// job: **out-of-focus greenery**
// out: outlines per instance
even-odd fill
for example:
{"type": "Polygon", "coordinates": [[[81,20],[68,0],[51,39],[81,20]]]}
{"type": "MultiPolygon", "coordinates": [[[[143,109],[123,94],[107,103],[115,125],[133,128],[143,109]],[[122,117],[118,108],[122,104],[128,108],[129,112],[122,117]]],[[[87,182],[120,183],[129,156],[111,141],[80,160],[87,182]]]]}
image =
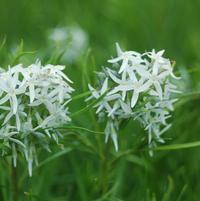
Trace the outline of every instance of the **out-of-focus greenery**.
{"type": "MultiPolygon", "coordinates": [[[[55,1],[45,0],[36,0],[32,1],[22,0],[14,1],[0,0],[0,37],[2,42],[6,35],[6,44],[0,48],[0,66],[4,67],[12,62],[23,62],[27,64],[34,62],[36,58],[41,58],[44,63],[50,60],[55,63],[60,62],[68,67],[66,72],[73,81],[76,89],[74,96],[87,91],[87,82],[95,83],[94,70],[100,70],[101,66],[106,64],[106,60],[115,54],[114,44],[117,40],[125,50],[131,49],[142,52],[155,48],[156,50],[165,49],[167,57],[177,62],[175,71],[183,77],[181,83],[185,93],[191,93],[191,95],[181,99],[177,106],[172,118],[173,126],[165,135],[169,144],[180,144],[190,142],[199,141],[200,121],[200,99],[198,94],[200,90],[200,11],[200,0],[187,1],[181,0],[126,0],[122,1],[116,0],[59,0],[55,1]],[[87,33],[89,41],[88,48],[81,57],[72,63],[65,62],[59,59],[59,47],[54,48],[55,44],[49,42],[47,38],[49,30],[61,26],[79,26],[87,33]],[[24,42],[24,51],[32,52],[19,58],[11,55],[16,55],[16,46],[20,44],[22,38],[24,42]]],[[[92,131],[99,132],[103,131],[103,126],[97,122],[94,111],[90,108],[89,112],[75,113],[86,106],[84,97],[75,99],[70,105],[73,116],[73,127],[63,131],[65,137],[60,143],[64,144],[64,150],[53,148],[51,153],[41,153],[39,157],[40,166],[34,170],[33,179],[28,177],[25,163],[20,161],[17,168],[18,176],[18,188],[19,200],[61,201],[91,200],[108,201],[199,201],[200,195],[199,173],[200,169],[200,147],[188,149],[167,150],[155,152],[154,157],[149,157],[148,152],[144,150],[147,146],[145,141],[141,142],[145,134],[138,124],[130,122],[121,130],[119,138],[120,150],[117,154],[110,143],[104,145],[104,134],[89,132],[78,127],[86,128],[92,131]]],[[[0,169],[0,200],[7,201],[13,192],[13,180],[9,181],[10,170],[6,161],[1,158],[0,169]]]]}

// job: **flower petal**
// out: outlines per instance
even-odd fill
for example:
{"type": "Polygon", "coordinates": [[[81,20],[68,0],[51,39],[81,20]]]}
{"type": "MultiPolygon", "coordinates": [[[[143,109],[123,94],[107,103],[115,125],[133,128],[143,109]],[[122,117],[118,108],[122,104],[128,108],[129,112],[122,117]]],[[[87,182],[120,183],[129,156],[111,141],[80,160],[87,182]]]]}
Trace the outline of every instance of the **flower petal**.
{"type": "Polygon", "coordinates": [[[139,97],[139,93],[134,91],[131,101],[131,108],[133,108],[136,104],[139,97]]]}

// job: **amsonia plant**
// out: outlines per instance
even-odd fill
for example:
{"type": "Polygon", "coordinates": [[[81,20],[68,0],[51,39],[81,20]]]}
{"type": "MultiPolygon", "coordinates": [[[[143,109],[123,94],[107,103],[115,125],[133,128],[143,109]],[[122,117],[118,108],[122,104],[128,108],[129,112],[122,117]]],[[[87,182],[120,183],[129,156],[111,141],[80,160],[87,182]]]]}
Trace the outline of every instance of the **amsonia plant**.
{"type": "Polygon", "coordinates": [[[49,150],[49,144],[52,140],[58,143],[58,138],[63,136],[54,128],[57,126],[66,123],[70,121],[68,109],[67,105],[71,99],[71,95],[73,88],[68,84],[73,82],[62,72],[65,66],[47,64],[44,67],[39,60],[35,63],[25,68],[22,64],[10,67],[10,65],[7,70],[1,69],[0,74],[0,138],[2,142],[1,153],[4,156],[11,153],[15,167],[17,164],[17,158],[18,154],[24,156],[28,163],[29,176],[32,176],[32,166],[33,162],[38,163],[37,158],[37,149],[42,148],[49,150]]]}
{"type": "Polygon", "coordinates": [[[133,51],[122,51],[119,45],[116,43],[117,53],[117,57],[108,60],[111,66],[103,68],[103,71],[97,73],[99,82],[97,90],[90,85],[89,86],[92,95],[87,100],[103,98],[93,107],[97,108],[96,112],[100,120],[104,119],[107,123],[105,130],[105,141],[107,142],[109,137],[111,137],[113,141],[116,150],[118,150],[117,132],[118,132],[121,121],[128,118],[139,121],[147,132],[148,138],[148,143],[150,147],[155,146],[157,142],[165,143],[162,137],[163,133],[169,129],[171,125],[166,121],[171,115],[171,111],[173,111],[173,104],[178,100],[172,95],[179,92],[174,82],[174,80],[180,79],[173,74],[173,65],[169,59],[163,57],[164,50],[157,52],[153,50],[150,52],[140,53],[133,51]]]}
{"type": "MultiPolygon", "coordinates": [[[[164,143],[163,133],[169,129],[171,125],[168,121],[174,108],[173,105],[178,99],[173,95],[179,92],[175,83],[179,78],[173,74],[173,65],[169,59],[163,57],[164,50],[157,52],[153,50],[150,52],[140,53],[133,51],[122,51],[117,43],[117,57],[108,60],[110,66],[97,73],[99,82],[97,89],[93,88],[89,83],[89,88],[91,95],[86,101],[98,100],[94,107],[99,119],[106,122],[105,135],[105,141],[107,142],[110,136],[113,141],[116,151],[119,149],[117,136],[121,122],[125,119],[132,119],[140,122],[142,126],[147,132],[147,136],[149,147],[155,147],[157,142],[164,143]]],[[[53,141],[57,143],[62,134],[56,128],[71,121],[68,110],[68,104],[71,100],[71,93],[75,90],[69,85],[73,82],[63,72],[65,66],[48,64],[43,66],[38,59],[35,63],[25,67],[21,64],[14,66],[9,66],[7,70],[1,69],[0,74],[0,140],[2,141],[1,150],[2,156],[12,154],[14,167],[17,165],[17,157],[19,154],[25,157],[28,164],[29,175],[32,176],[32,167],[33,163],[38,163],[37,156],[37,150],[41,148],[50,150],[49,144],[53,141]]]]}

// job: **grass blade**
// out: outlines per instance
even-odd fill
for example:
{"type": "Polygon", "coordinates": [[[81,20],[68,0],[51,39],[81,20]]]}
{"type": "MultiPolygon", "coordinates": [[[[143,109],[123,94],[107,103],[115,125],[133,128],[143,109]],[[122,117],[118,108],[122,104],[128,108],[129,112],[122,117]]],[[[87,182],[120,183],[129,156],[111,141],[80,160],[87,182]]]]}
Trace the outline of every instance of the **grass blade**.
{"type": "Polygon", "coordinates": [[[186,149],[190,148],[199,147],[200,145],[200,141],[196,141],[194,142],[179,144],[166,145],[157,147],[155,148],[150,149],[150,150],[157,151],[162,151],[173,150],[186,149]]]}
{"type": "Polygon", "coordinates": [[[40,163],[39,164],[36,168],[36,169],[39,168],[47,163],[48,163],[58,158],[59,157],[64,155],[72,151],[72,148],[66,148],[61,151],[54,154],[40,163]]]}

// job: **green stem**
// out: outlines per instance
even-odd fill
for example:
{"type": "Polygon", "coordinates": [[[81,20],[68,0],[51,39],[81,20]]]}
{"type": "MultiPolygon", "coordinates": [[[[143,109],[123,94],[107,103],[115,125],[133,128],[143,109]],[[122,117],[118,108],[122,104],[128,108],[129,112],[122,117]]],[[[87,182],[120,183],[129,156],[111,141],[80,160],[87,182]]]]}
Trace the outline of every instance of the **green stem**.
{"type": "Polygon", "coordinates": [[[100,191],[102,195],[106,194],[106,193],[108,190],[108,183],[109,177],[108,179],[109,175],[108,177],[109,171],[109,163],[108,159],[109,161],[108,157],[110,145],[109,141],[105,146],[104,153],[103,153],[104,155],[102,159],[101,160],[101,174],[100,179],[101,177],[100,187],[100,191]]]}
{"type": "Polygon", "coordinates": [[[17,168],[12,165],[12,162],[11,165],[11,181],[10,179],[12,190],[12,201],[19,201],[18,196],[18,190],[19,192],[18,187],[18,183],[17,172],[17,168]]]}

